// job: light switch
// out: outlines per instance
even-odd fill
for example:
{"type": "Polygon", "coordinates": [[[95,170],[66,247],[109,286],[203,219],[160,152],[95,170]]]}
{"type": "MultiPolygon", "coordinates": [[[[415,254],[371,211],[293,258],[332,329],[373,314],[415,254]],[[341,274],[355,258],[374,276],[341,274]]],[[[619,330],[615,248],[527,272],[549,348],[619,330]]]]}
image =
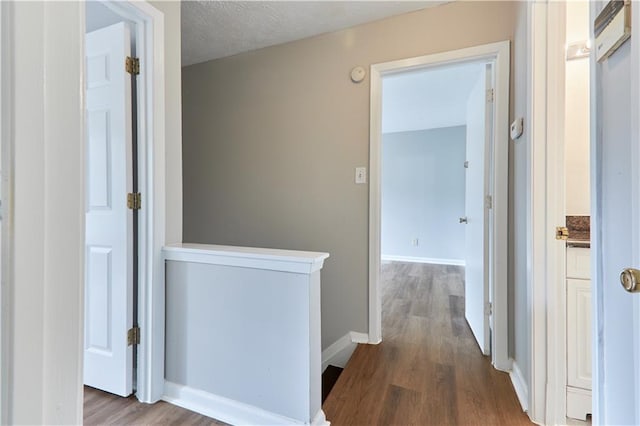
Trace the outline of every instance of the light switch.
{"type": "Polygon", "coordinates": [[[365,184],[367,181],[367,171],[366,167],[357,167],[355,170],[355,183],[358,184],[365,184]]]}

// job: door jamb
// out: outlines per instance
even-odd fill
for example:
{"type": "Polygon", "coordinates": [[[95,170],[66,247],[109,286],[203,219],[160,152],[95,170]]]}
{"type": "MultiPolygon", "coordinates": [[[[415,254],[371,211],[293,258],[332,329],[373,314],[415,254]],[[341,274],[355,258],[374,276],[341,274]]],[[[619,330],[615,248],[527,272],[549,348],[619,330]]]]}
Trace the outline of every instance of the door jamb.
{"type": "Polygon", "coordinates": [[[494,43],[434,54],[371,65],[370,144],[369,245],[369,343],[376,344],[382,341],[381,303],[379,286],[380,275],[381,237],[381,158],[382,76],[414,69],[486,59],[495,61],[495,103],[493,148],[493,189],[492,187],[494,223],[492,238],[491,267],[494,273],[490,299],[493,303],[492,328],[493,332],[492,345],[492,364],[499,370],[510,371],[512,363],[508,353],[507,247],[508,231],[508,157],[510,41],[503,41],[494,43]]]}
{"type": "Polygon", "coordinates": [[[541,41],[534,52],[533,81],[533,116],[530,122],[539,124],[533,129],[532,142],[540,147],[531,156],[531,219],[537,223],[531,228],[532,247],[536,240],[540,242],[540,261],[532,261],[533,274],[528,284],[533,296],[532,343],[531,347],[532,373],[532,391],[529,396],[537,399],[530,402],[532,419],[542,421],[547,424],[566,424],[567,336],[566,332],[567,312],[566,251],[564,241],[557,241],[553,230],[565,223],[565,120],[565,75],[566,5],[561,2],[548,2],[541,12],[544,16],[534,22],[537,27],[534,34],[545,31],[546,43],[542,44],[542,39],[534,39],[534,43],[541,41]],[[536,52],[544,54],[544,66],[536,67],[536,52]],[[541,277],[543,286],[534,286],[534,277],[541,277]],[[540,316],[534,313],[544,309],[546,313],[540,316]],[[545,114],[543,120],[536,114],[545,114]],[[546,341],[541,348],[541,338],[546,341]],[[545,354],[546,364],[542,358],[541,354],[545,354]],[[543,77],[536,72],[547,73],[543,77]],[[541,191],[533,190],[542,187],[541,191]]]}
{"type": "Polygon", "coordinates": [[[140,77],[137,82],[138,116],[138,166],[139,186],[143,201],[139,216],[139,261],[138,276],[139,286],[138,319],[141,334],[137,364],[137,398],[142,402],[151,403],[159,401],[164,393],[164,318],[165,314],[164,263],[161,250],[165,243],[165,130],[164,126],[165,108],[164,63],[164,14],[145,1],[126,0],[122,2],[113,0],[98,0],[104,5],[125,19],[135,23],[137,55],[140,61],[140,77]]]}

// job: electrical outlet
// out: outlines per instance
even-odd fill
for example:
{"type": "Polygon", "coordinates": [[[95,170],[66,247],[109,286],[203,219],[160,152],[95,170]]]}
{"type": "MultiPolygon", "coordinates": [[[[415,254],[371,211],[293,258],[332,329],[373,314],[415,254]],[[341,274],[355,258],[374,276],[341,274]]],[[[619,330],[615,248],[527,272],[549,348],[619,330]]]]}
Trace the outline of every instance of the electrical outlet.
{"type": "Polygon", "coordinates": [[[414,238],[412,241],[412,246],[416,247],[419,246],[419,240],[418,238],[414,238]]]}

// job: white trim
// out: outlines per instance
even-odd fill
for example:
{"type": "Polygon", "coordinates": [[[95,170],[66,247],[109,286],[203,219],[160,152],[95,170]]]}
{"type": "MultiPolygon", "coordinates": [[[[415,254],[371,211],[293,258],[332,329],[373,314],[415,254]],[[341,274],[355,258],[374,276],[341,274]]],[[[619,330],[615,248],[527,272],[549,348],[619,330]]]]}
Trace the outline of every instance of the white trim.
{"type": "Polygon", "coordinates": [[[350,333],[351,339],[353,343],[371,344],[380,343],[378,342],[372,342],[369,335],[366,333],[362,333],[351,331],[350,333]]]}
{"type": "Polygon", "coordinates": [[[271,249],[187,243],[170,244],[163,248],[164,260],[230,266],[306,274],[310,274],[322,269],[324,261],[329,257],[329,253],[323,253],[299,251],[271,249]]]}
{"type": "Polygon", "coordinates": [[[334,365],[340,367],[344,367],[351,356],[357,345],[352,341],[350,333],[347,333],[324,350],[322,352],[322,372],[324,372],[329,365],[334,365]]]}
{"type": "MultiPolygon", "coordinates": [[[[556,226],[564,226],[566,218],[565,199],[565,73],[566,5],[562,2],[550,2],[547,7],[547,69],[546,106],[546,145],[544,165],[546,176],[546,198],[544,207],[547,220],[545,229],[538,229],[541,233],[540,238],[544,238],[547,261],[545,271],[537,270],[538,276],[544,277],[546,285],[547,308],[545,325],[547,350],[545,401],[535,405],[545,404],[544,422],[548,424],[563,424],[566,420],[567,394],[567,357],[566,332],[567,326],[566,245],[564,241],[558,241],[551,230],[556,226]]],[[[539,357],[542,352],[532,347],[532,356],[539,357]]],[[[532,177],[535,186],[536,177],[532,177]]],[[[533,169],[535,173],[541,170],[533,169]]]]}
{"type": "Polygon", "coordinates": [[[368,334],[351,331],[347,333],[332,344],[323,351],[322,352],[322,371],[324,372],[329,365],[333,365],[344,368],[355,350],[358,344],[366,344],[370,343],[368,334]]]}
{"type": "Polygon", "coordinates": [[[546,177],[545,162],[546,158],[547,94],[547,4],[543,2],[532,2],[527,5],[530,11],[529,18],[528,51],[531,55],[530,72],[527,90],[528,108],[530,116],[528,121],[531,125],[528,147],[527,200],[527,303],[531,313],[529,326],[530,338],[529,416],[534,422],[545,423],[546,385],[546,358],[547,354],[546,329],[546,288],[545,281],[547,273],[546,244],[547,237],[545,200],[546,196],[546,177]]]}
{"type": "MultiPolygon", "coordinates": [[[[598,116],[601,100],[601,83],[597,75],[597,64],[594,55],[590,55],[590,62],[590,163],[591,219],[591,240],[592,302],[592,424],[597,425],[604,424],[605,415],[604,386],[604,353],[601,346],[603,336],[599,331],[604,317],[603,306],[603,293],[602,256],[600,226],[602,199],[603,195],[600,189],[601,167],[597,159],[601,157],[598,139],[601,127],[601,120],[598,116]]],[[[602,5],[595,2],[590,2],[589,10],[590,22],[594,22],[602,5]]],[[[636,25],[639,14],[632,13],[632,26],[636,25]]],[[[634,123],[633,114],[630,123],[634,123]]],[[[632,78],[632,84],[636,79],[632,78]]],[[[631,102],[632,108],[635,102],[631,102]]]]}
{"type": "Polygon", "coordinates": [[[508,370],[510,363],[508,353],[508,289],[507,285],[508,199],[508,158],[510,42],[505,41],[474,47],[371,65],[370,84],[370,177],[369,212],[369,335],[372,340],[378,342],[382,340],[381,319],[381,304],[379,286],[379,280],[381,256],[380,239],[381,219],[381,183],[380,179],[381,161],[381,100],[382,76],[437,65],[460,63],[481,60],[495,61],[495,98],[493,168],[492,187],[494,223],[491,246],[493,250],[490,267],[493,272],[492,294],[490,298],[493,302],[492,328],[493,332],[492,347],[492,362],[497,369],[508,370]]]}
{"type": "MultiPolygon", "coordinates": [[[[165,381],[165,393],[162,399],[167,402],[229,424],[240,425],[248,424],[255,425],[293,425],[310,424],[287,417],[250,405],[196,389],[187,386],[165,381]]],[[[311,424],[318,425],[329,425],[323,411],[319,410],[312,420],[311,424]]]]}
{"type": "Polygon", "coordinates": [[[381,254],[381,261],[393,261],[415,263],[422,263],[429,264],[444,265],[465,266],[465,259],[451,259],[431,258],[421,257],[401,256],[389,255],[381,254]]]}
{"type": "Polygon", "coordinates": [[[525,412],[529,409],[528,402],[529,400],[527,384],[521,371],[519,367],[515,361],[512,364],[512,369],[509,373],[510,378],[519,401],[523,411],[525,412]]]}
{"type": "Polygon", "coordinates": [[[161,250],[165,243],[165,127],[164,14],[145,1],[131,1],[99,0],[106,6],[125,19],[135,23],[136,53],[140,60],[141,72],[138,82],[138,170],[140,191],[143,195],[143,207],[139,216],[139,288],[138,321],[141,331],[141,343],[138,348],[137,391],[136,395],[141,402],[157,402],[163,394],[164,380],[164,264],[161,250]]]}

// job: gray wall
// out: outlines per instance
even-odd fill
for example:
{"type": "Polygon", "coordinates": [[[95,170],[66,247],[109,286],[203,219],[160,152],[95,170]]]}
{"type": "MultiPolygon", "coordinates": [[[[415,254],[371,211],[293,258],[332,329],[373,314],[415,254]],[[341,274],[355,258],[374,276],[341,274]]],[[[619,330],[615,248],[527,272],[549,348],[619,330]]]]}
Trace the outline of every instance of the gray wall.
{"type": "Polygon", "coordinates": [[[369,165],[369,79],[357,85],[349,80],[349,70],[358,65],[367,67],[371,64],[505,40],[513,39],[516,2],[453,2],[448,4],[359,26],[346,30],[183,68],[184,241],[311,250],[332,253],[322,272],[323,349],[350,331],[368,332],[368,185],[354,185],[354,167],[369,165]]]}
{"type": "Polygon", "coordinates": [[[466,134],[465,126],[436,129],[383,134],[382,145],[382,228],[381,239],[383,255],[464,261],[465,255],[465,229],[457,220],[465,214],[465,174],[463,164],[465,160],[466,134]],[[419,241],[416,247],[412,242],[416,237],[419,241]]]}
{"type": "Polygon", "coordinates": [[[514,71],[512,75],[512,105],[513,117],[525,117],[525,126],[523,136],[515,142],[510,142],[509,155],[510,159],[509,182],[509,246],[510,258],[508,278],[509,284],[509,317],[511,326],[509,330],[509,354],[515,361],[528,385],[530,376],[530,313],[527,282],[527,260],[528,252],[526,231],[528,227],[527,220],[528,199],[530,191],[528,187],[530,132],[530,124],[526,118],[530,114],[527,96],[527,85],[529,60],[528,41],[528,2],[518,2],[516,8],[516,32],[512,49],[512,66],[514,71]]]}

